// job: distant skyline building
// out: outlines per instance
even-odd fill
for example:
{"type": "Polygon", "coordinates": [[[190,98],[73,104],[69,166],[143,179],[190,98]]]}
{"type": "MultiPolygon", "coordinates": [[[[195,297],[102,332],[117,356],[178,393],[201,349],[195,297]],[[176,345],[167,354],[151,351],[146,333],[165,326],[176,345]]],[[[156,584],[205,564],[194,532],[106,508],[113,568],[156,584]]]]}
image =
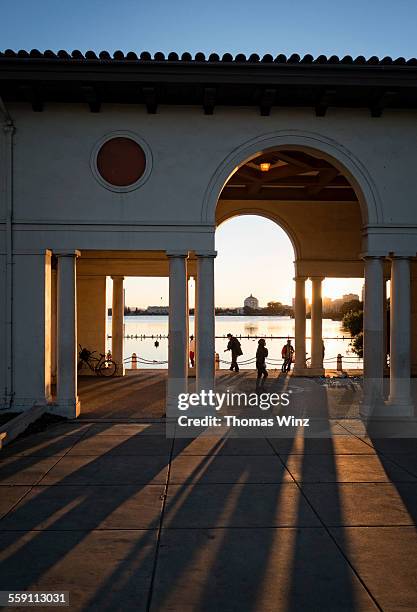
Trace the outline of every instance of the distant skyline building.
{"type": "Polygon", "coordinates": [[[343,304],[353,301],[359,301],[359,295],[354,293],[344,294],[341,298],[339,298],[332,300],[329,298],[323,298],[323,312],[335,311],[339,310],[343,304]]]}
{"type": "Polygon", "coordinates": [[[342,297],[343,303],[351,301],[358,300],[359,302],[359,295],[354,293],[347,293],[349,294],[344,294],[342,297]]]}
{"type": "Polygon", "coordinates": [[[259,303],[258,299],[251,294],[244,300],[244,307],[250,308],[254,310],[258,309],[259,307],[259,303]]]}
{"type": "Polygon", "coordinates": [[[159,314],[164,315],[169,314],[169,307],[167,306],[148,306],[145,312],[148,314],[159,314]]]}
{"type": "Polygon", "coordinates": [[[333,305],[333,301],[331,298],[327,297],[323,297],[322,299],[322,303],[323,313],[327,313],[332,311],[333,305]]]}

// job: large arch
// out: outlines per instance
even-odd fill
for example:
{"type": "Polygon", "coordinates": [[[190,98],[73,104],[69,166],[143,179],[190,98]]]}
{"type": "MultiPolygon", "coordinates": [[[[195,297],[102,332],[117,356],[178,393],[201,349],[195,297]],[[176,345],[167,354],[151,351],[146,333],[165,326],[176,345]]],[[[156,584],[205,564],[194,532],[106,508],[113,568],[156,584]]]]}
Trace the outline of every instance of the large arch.
{"type": "Polygon", "coordinates": [[[329,138],[317,133],[298,130],[283,130],[262,135],[244,143],[232,151],[219,165],[208,184],[205,194],[202,207],[202,222],[212,225],[215,225],[215,216],[217,203],[223,188],[229,179],[239,167],[263,153],[274,150],[287,149],[301,150],[321,156],[345,174],[349,180],[357,196],[361,210],[363,225],[371,225],[382,221],[382,209],[377,188],[370,174],[359,159],[343,145],[329,138]]]}
{"type": "Polygon", "coordinates": [[[256,214],[269,218],[282,228],[290,239],[295,253],[295,296],[294,300],[296,359],[295,374],[301,376],[324,375],[322,345],[322,281],[327,277],[359,277],[363,275],[363,259],[362,228],[369,223],[375,223],[381,218],[377,191],[365,168],[351,153],[334,141],[315,134],[292,130],[260,136],[242,145],[229,154],[218,167],[208,187],[204,204],[205,222],[218,225],[222,220],[244,214],[256,214]],[[321,167],[331,166],[336,173],[330,181],[340,173],[344,182],[337,182],[331,194],[308,190],[309,179],[317,180],[321,167]],[[306,319],[305,286],[307,278],[312,281],[311,332],[311,362],[307,368],[306,349],[306,319]],[[293,182],[286,183],[293,189],[300,190],[279,192],[281,179],[289,178],[291,182],[296,174],[300,175],[301,187],[293,182]],[[267,187],[262,191],[262,170],[268,173],[272,164],[269,181],[265,173],[267,187]],[[338,187],[346,188],[346,183],[350,193],[338,192],[338,187]],[[323,161],[321,165],[311,164],[312,158],[323,161]],[[266,171],[257,164],[262,161],[268,164],[266,171]]]}

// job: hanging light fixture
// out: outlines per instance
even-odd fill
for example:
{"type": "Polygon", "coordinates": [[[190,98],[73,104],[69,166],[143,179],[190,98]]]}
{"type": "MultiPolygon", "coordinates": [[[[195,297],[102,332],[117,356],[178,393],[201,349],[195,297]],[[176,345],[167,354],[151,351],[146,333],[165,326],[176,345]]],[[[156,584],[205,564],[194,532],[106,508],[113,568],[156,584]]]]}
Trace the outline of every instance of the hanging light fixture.
{"type": "Polygon", "coordinates": [[[263,162],[260,164],[260,168],[262,172],[268,172],[270,168],[271,164],[268,162],[263,162]]]}

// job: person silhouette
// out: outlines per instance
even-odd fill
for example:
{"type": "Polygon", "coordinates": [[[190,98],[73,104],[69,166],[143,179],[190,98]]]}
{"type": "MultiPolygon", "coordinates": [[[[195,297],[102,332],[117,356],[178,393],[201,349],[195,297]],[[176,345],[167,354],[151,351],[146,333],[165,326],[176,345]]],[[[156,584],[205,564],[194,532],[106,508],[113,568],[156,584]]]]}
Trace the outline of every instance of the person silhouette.
{"type": "Polygon", "coordinates": [[[256,362],[257,374],[256,389],[263,387],[265,381],[268,376],[268,373],[266,369],[266,358],[268,355],[268,350],[266,347],[266,343],[264,339],[258,339],[258,347],[256,353],[256,362]]]}
{"type": "Polygon", "coordinates": [[[292,346],[290,338],[289,337],[286,343],[283,347],[281,352],[283,360],[284,360],[282,366],[282,372],[285,373],[289,372],[291,368],[291,364],[293,360],[294,350],[293,346],[292,346]]]}
{"type": "Polygon", "coordinates": [[[229,339],[227,347],[225,350],[225,352],[230,350],[232,357],[230,368],[231,371],[239,372],[239,367],[237,361],[237,357],[243,354],[239,340],[231,334],[229,332],[226,337],[229,339]]]}
{"type": "Polygon", "coordinates": [[[189,358],[191,367],[194,368],[195,364],[195,339],[193,335],[190,336],[189,351],[189,358]]]}

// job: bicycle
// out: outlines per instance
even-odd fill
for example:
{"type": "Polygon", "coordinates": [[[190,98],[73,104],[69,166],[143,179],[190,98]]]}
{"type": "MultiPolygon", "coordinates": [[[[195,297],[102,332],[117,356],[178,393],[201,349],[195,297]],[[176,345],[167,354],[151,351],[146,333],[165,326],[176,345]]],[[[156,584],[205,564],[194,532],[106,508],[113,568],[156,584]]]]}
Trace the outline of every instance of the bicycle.
{"type": "Polygon", "coordinates": [[[80,371],[84,364],[90,368],[97,376],[107,377],[111,377],[115,375],[117,369],[117,365],[112,359],[107,359],[105,355],[100,353],[100,357],[95,356],[96,351],[90,351],[87,349],[80,346],[78,367],[78,371],[80,371]]]}

